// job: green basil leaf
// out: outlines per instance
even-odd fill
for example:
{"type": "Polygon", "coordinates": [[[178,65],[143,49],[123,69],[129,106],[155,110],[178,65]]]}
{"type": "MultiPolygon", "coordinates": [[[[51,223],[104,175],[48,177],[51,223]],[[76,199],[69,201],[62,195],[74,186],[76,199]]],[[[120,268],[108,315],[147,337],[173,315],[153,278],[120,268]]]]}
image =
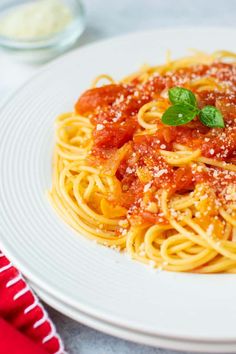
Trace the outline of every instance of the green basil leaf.
{"type": "Polygon", "coordinates": [[[197,101],[195,96],[190,90],[180,87],[174,87],[170,89],[169,89],[168,93],[170,102],[173,104],[183,104],[185,103],[195,107],[197,107],[197,101]]]}
{"type": "Polygon", "coordinates": [[[162,122],[167,125],[176,126],[182,125],[187,123],[194,119],[197,114],[200,113],[198,109],[187,104],[176,104],[174,105],[169,107],[164,113],[162,117],[162,122]]]}
{"type": "Polygon", "coordinates": [[[207,126],[213,128],[215,127],[224,128],[225,124],[224,123],[223,115],[222,114],[216,107],[208,105],[209,106],[206,106],[200,111],[199,118],[202,123],[207,126]]]}

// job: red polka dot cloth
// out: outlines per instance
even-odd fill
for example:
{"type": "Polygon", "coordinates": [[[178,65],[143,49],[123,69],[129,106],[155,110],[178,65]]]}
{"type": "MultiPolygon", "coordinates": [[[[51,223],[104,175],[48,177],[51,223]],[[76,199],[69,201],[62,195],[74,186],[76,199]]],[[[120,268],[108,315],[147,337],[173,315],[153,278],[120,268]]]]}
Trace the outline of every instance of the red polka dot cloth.
{"type": "Polygon", "coordinates": [[[44,308],[40,303],[38,299],[23,278],[21,274],[0,251],[0,354],[48,354],[65,354],[64,348],[61,340],[57,333],[53,324],[44,308]]]}

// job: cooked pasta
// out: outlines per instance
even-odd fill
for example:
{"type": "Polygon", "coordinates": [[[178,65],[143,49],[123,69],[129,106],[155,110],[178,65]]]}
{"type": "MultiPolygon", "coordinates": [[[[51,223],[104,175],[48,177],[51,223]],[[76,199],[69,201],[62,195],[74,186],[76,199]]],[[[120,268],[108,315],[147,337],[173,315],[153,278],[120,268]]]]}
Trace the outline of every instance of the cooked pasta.
{"type": "MultiPolygon", "coordinates": [[[[81,95],[76,104],[74,112],[63,114],[56,119],[56,144],[54,154],[52,187],[48,195],[52,204],[62,218],[78,232],[104,245],[116,248],[129,254],[132,258],[159,269],[178,272],[218,273],[236,273],[236,87],[236,54],[225,51],[219,51],[212,54],[196,52],[191,56],[172,61],[168,56],[166,64],[153,67],[145,65],[137,72],[118,82],[108,75],[100,75],[93,83],[92,88],[81,95]],[[186,124],[170,125],[163,123],[163,115],[171,106],[169,90],[174,87],[183,88],[196,98],[196,116],[186,124]],[[223,116],[225,126],[207,126],[202,123],[200,110],[210,106],[223,116]]],[[[182,119],[182,113],[178,113],[178,117],[182,119]]]]}

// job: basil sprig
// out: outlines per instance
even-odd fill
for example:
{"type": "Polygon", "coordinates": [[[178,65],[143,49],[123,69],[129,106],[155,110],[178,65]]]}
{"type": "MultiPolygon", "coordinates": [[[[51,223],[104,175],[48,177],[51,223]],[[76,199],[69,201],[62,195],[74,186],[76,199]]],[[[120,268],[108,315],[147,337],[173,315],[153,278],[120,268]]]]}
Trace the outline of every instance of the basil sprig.
{"type": "Polygon", "coordinates": [[[225,126],[222,114],[216,107],[209,105],[207,105],[200,111],[199,116],[200,121],[205,125],[209,127],[218,127],[222,128],[225,126]]]}
{"type": "Polygon", "coordinates": [[[174,88],[169,89],[168,93],[170,102],[174,105],[177,104],[184,104],[182,103],[188,104],[194,107],[198,106],[197,105],[197,101],[195,96],[191,91],[184,88],[178,87],[172,87],[174,88]]]}
{"type": "Polygon", "coordinates": [[[201,122],[205,125],[212,128],[218,127],[220,128],[224,128],[224,122],[222,114],[216,107],[209,105],[200,110],[197,105],[197,100],[194,94],[190,90],[180,87],[174,87],[168,90],[169,99],[172,104],[164,113],[162,117],[162,122],[167,125],[176,126],[182,125],[188,123],[194,119],[198,115],[201,122]]]}
{"type": "Polygon", "coordinates": [[[162,117],[162,122],[168,125],[175,126],[177,126],[188,123],[193,120],[198,113],[198,109],[193,109],[193,107],[188,104],[182,104],[178,103],[171,106],[166,110],[162,117]]]}

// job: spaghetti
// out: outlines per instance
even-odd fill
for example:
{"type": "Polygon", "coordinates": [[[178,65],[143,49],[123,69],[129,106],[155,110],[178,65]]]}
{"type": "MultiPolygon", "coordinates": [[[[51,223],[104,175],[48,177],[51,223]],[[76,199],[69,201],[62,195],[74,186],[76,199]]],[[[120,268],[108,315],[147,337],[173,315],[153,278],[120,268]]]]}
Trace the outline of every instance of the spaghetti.
{"type": "Polygon", "coordinates": [[[75,106],[75,112],[61,115],[56,122],[56,144],[53,163],[53,183],[49,195],[51,202],[62,218],[76,230],[101,244],[127,251],[132,258],[158,268],[171,271],[207,273],[236,273],[236,87],[236,54],[225,51],[219,51],[210,55],[200,52],[178,60],[167,59],[166,65],[151,67],[146,65],[137,72],[125,78],[120,82],[115,82],[109,75],[102,75],[95,80],[92,88],[82,94],[75,106]],[[199,108],[211,105],[219,109],[224,118],[225,128],[210,128],[203,125],[197,116],[189,123],[178,126],[170,126],[163,124],[161,118],[170,105],[168,90],[176,86],[186,88],[195,94],[199,108]],[[99,85],[105,79],[105,85],[99,85]]]}

